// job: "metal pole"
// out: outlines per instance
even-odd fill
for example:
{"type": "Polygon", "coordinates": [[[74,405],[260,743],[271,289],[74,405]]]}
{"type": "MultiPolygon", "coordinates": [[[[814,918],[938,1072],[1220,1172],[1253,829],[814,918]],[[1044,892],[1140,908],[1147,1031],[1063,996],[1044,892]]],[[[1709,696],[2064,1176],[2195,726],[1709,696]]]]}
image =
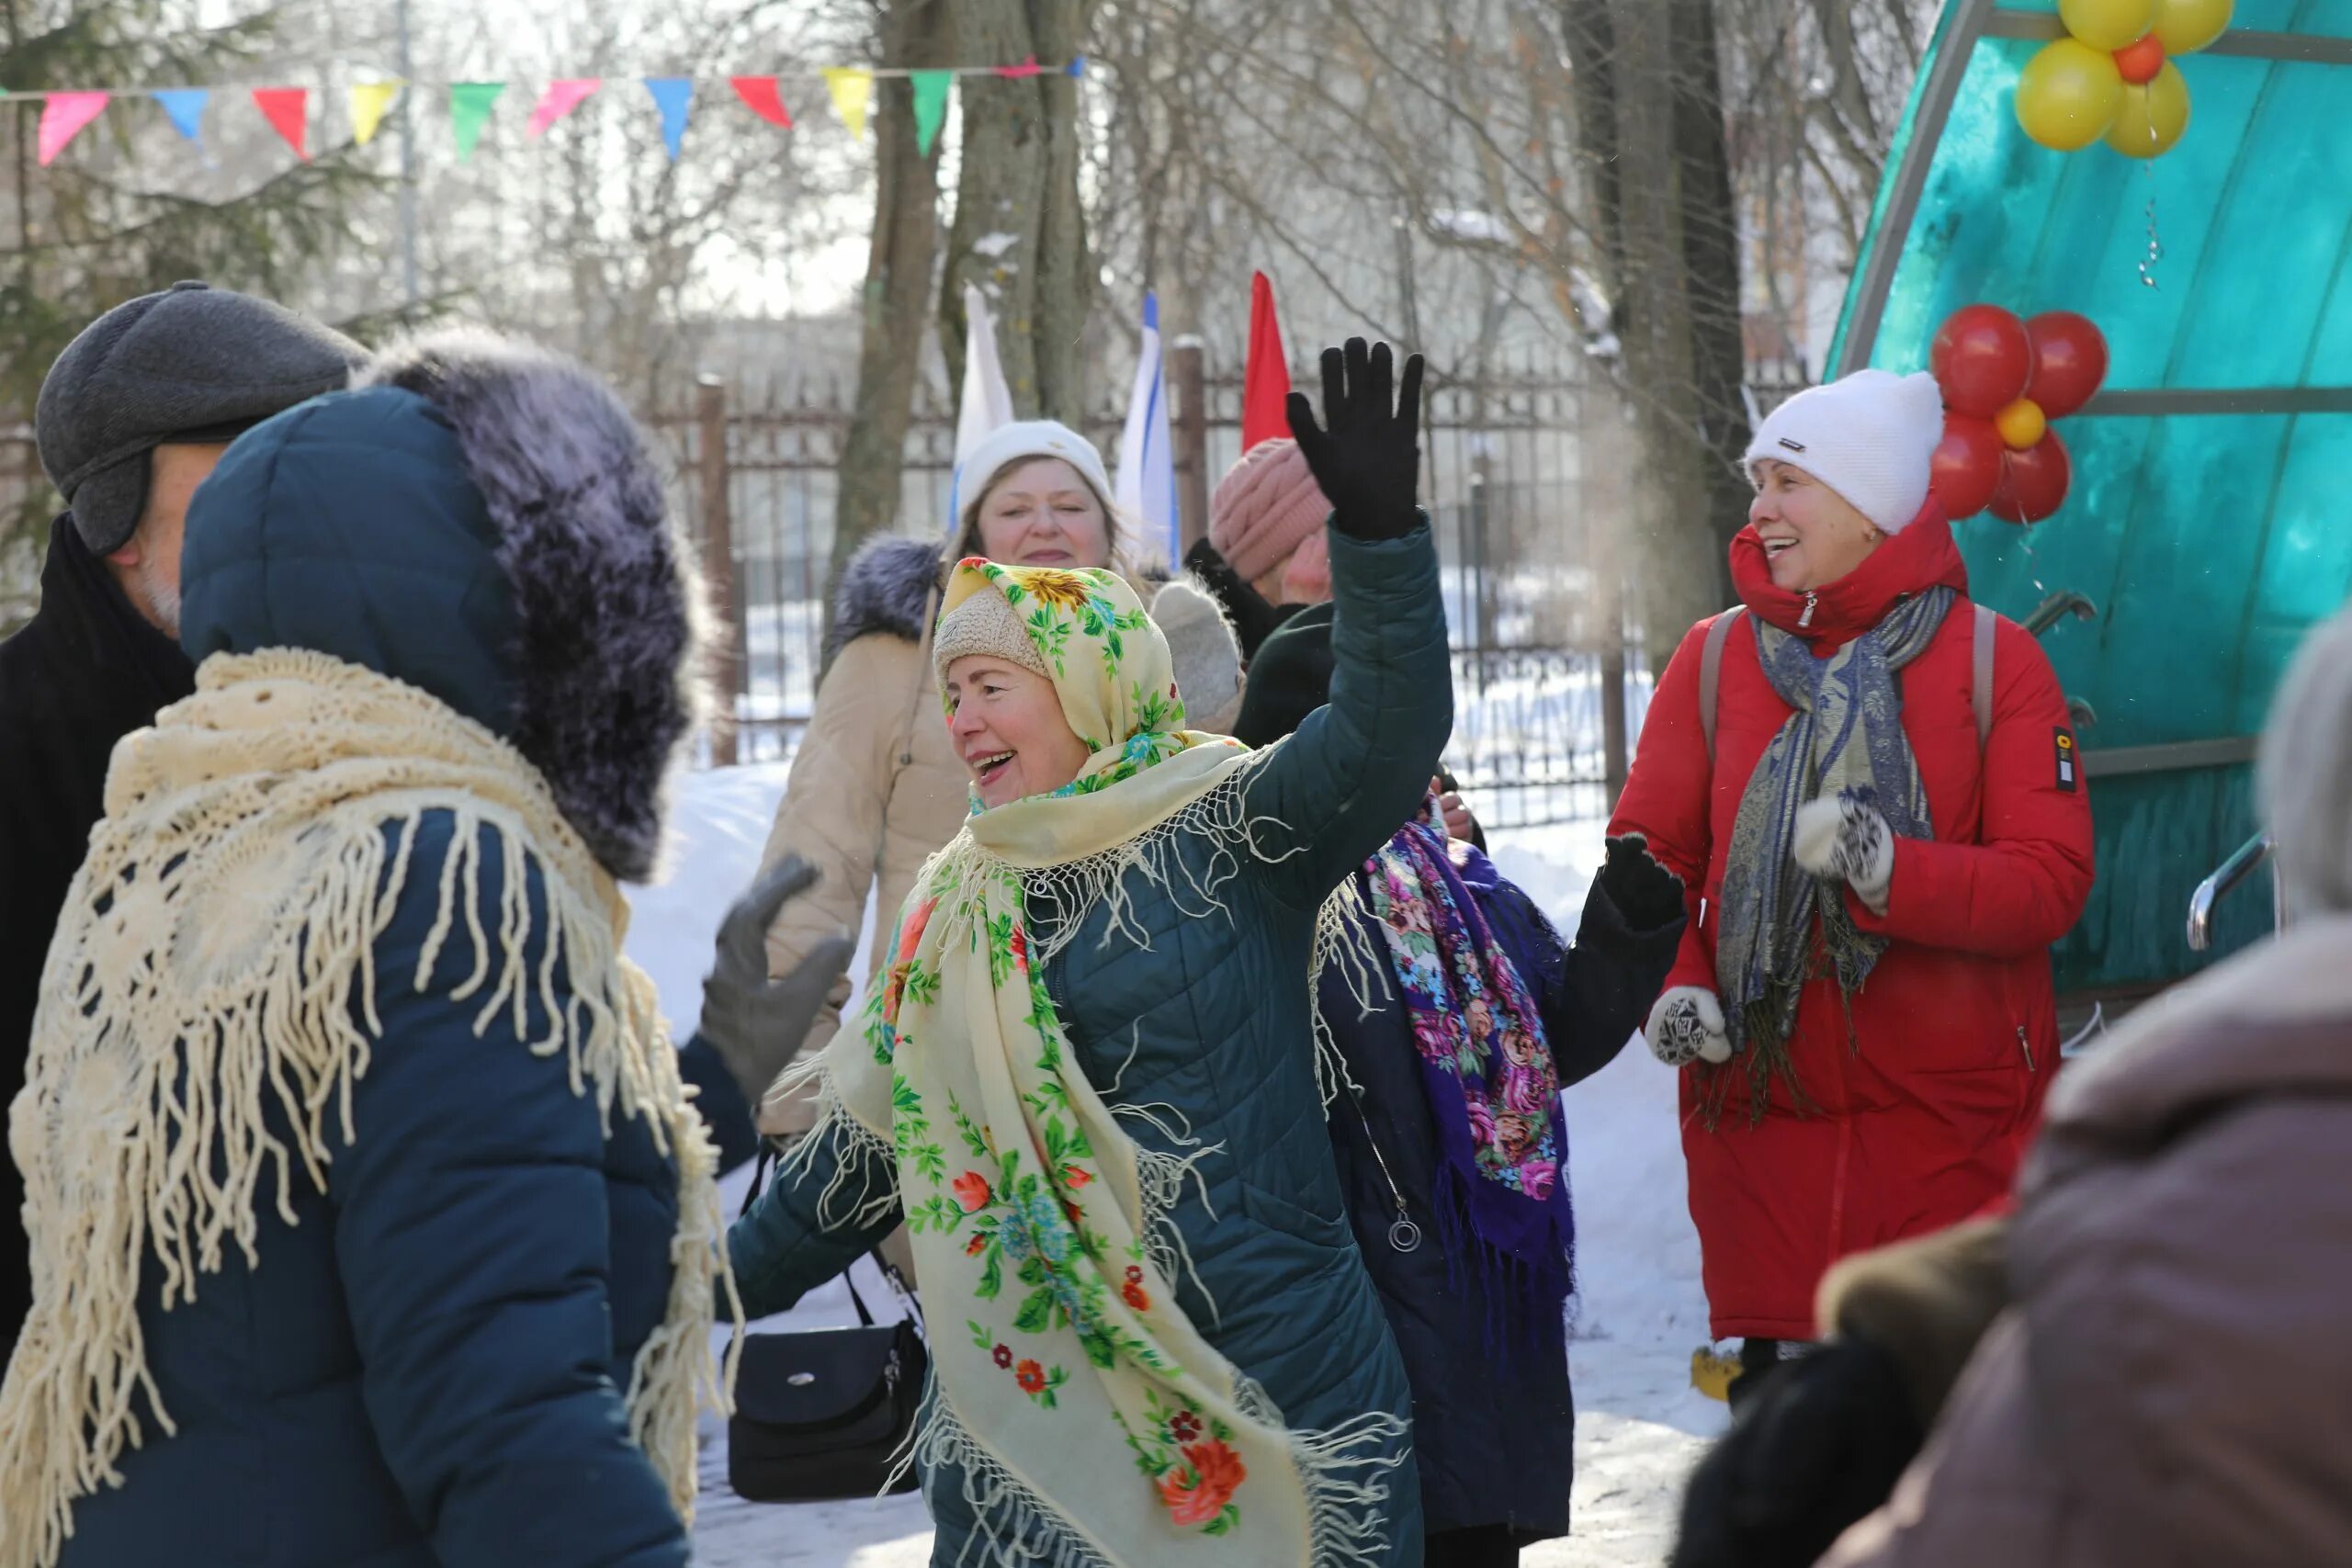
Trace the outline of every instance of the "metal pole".
{"type": "Polygon", "coordinates": [[[732,766],[738,761],[738,698],[743,686],[746,616],[734,570],[729,504],[725,387],[718,377],[707,374],[698,378],[696,390],[698,483],[704,576],[718,610],[730,632],[718,655],[716,675],[726,703],[712,729],[712,760],[716,766],[732,766]]]}
{"type": "Polygon", "coordinates": [[[420,299],[417,255],[417,228],[413,125],[410,104],[413,94],[410,0],[397,0],[396,21],[398,35],[398,67],[402,84],[400,99],[401,186],[400,215],[401,231],[403,287],[406,309],[413,312],[420,299]]]}
{"type": "Polygon", "coordinates": [[[1205,537],[1208,517],[1207,437],[1203,339],[1189,333],[1174,342],[1169,364],[1174,384],[1176,422],[1172,432],[1180,517],[1180,557],[1205,537]]]}

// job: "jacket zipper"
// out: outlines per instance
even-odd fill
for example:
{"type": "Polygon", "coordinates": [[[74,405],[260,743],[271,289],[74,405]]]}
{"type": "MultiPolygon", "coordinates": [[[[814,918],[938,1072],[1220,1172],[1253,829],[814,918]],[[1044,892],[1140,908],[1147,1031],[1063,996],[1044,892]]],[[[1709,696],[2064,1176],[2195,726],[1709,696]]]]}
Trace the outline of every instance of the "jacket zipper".
{"type": "Polygon", "coordinates": [[[1811,627],[1817,606],[1817,592],[1808,592],[1804,595],[1805,604],[1798,623],[1800,629],[1811,627]]]}
{"type": "Polygon", "coordinates": [[[2038,1068],[2026,1030],[2023,1026],[2018,1026],[2016,1031],[2029,1072],[2038,1072],[2038,1068]]]}

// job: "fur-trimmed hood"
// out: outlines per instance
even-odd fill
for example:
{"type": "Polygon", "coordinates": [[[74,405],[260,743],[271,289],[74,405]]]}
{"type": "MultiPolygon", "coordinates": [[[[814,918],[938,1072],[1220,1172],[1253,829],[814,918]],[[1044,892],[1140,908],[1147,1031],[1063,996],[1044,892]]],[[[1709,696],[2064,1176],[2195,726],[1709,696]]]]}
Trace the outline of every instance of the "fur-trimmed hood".
{"type": "Polygon", "coordinates": [[[939,542],[901,536],[884,536],[868,541],[852,558],[834,594],[831,628],[824,649],[827,664],[849,642],[878,631],[917,643],[922,639],[924,613],[942,575],[945,547],[939,542]]]}
{"type": "Polygon", "coordinates": [[[643,881],[659,863],[669,780],[703,712],[701,593],[689,553],[673,526],[650,446],[613,392],[595,375],[562,357],[482,332],[433,332],[387,351],[356,374],[354,389],[303,404],[241,436],[191,504],[183,569],[183,645],[193,658],[272,647],[311,648],[423,687],[512,742],[548,781],[566,818],[616,878],[643,881]]]}

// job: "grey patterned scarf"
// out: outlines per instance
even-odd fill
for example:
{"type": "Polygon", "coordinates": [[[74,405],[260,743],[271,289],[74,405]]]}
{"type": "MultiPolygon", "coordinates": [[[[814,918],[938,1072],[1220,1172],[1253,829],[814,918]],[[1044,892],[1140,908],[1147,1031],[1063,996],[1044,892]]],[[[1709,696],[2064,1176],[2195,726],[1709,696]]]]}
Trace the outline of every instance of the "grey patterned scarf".
{"type": "MultiPolygon", "coordinates": [[[[1753,1115],[1760,1118],[1773,1074],[1780,1073],[1797,1090],[1787,1048],[1804,987],[1817,970],[1813,932],[1818,913],[1825,953],[1846,998],[1860,991],[1887,942],[1857,928],[1843,899],[1799,867],[1792,853],[1797,811],[1816,797],[1851,792],[1879,808],[1895,836],[1928,839],[1934,831],[1915,756],[1901,725],[1902,697],[1894,674],[1928,649],[1958,595],[1952,588],[1939,585],[1901,602],[1879,625],[1826,659],[1816,659],[1806,643],[1751,615],[1763,671],[1778,694],[1796,710],[1773,739],[1747,783],[1736,815],[1721,897],[1718,988],[1734,1052],[1746,1051],[1753,1115]]],[[[1709,1116],[1718,1113],[1730,1080],[1723,1073],[1709,1097],[1709,1116]]]]}

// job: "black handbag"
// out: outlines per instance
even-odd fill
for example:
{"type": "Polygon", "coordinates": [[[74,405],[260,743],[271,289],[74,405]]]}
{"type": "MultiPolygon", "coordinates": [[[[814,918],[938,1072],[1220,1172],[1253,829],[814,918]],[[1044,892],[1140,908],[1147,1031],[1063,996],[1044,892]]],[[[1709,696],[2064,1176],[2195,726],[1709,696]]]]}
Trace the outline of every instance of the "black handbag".
{"type": "MultiPolygon", "coordinates": [[[[878,1326],[853,1280],[844,1273],[861,1325],[743,1336],[729,1434],[729,1483],[737,1495],[754,1502],[795,1502],[872,1497],[881,1494],[917,1417],[929,1365],[914,1296],[876,1250],[871,1255],[916,1315],[878,1326]]],[[[763,1150],[744,1209],[762,1189],[773,1155],[763,1150]]],[[[910,1492],[920,1484],[910,1467],[890,1492],[910,1492]]]]}

